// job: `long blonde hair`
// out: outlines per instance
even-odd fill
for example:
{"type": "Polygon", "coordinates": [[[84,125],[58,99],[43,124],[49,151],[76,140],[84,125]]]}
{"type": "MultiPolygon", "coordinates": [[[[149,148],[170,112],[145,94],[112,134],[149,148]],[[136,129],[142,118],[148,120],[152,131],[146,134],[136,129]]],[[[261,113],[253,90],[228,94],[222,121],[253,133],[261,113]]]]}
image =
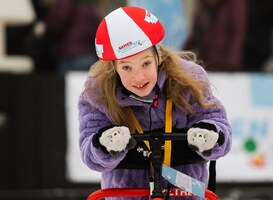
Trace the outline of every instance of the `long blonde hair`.
{"type": "MultiPolygon", "coordinates": [[[[195,55],[191,52],[174,52],[162,45],[161,45],[158,51],[161,63],[159,69],[164,71],[167,77],[164,89],[167,98],[173,100],[174,107],[184,112],[189,112],[194,113],[194,110],[188,101],[189,101],[189,94],[192,95],[197,102],[202,107],[210,107],[215,105],[213,104],[207,104],[204,100],[209,91],[204,83],[192,78],[187,72],[183,70],[182,64],[179,58],[180,57],[187,60],[197,61],[195,55]]],[[[87,81],[85,87],[83,94],[84,99],[90,91],[93,95],[91,99],[86,97],[86,100],[92,105],[102,104],[111,118],[112,124],[126,126],[133,132],[136,130],[132,122],[133,117],[130,108],[122,107],[118,102],[116,94],[116,88],[118,80],[118,75],[116,74],[114,62],[99,61],[91,67],[88,79],[92,79],[92,81],[87,81]]]]}

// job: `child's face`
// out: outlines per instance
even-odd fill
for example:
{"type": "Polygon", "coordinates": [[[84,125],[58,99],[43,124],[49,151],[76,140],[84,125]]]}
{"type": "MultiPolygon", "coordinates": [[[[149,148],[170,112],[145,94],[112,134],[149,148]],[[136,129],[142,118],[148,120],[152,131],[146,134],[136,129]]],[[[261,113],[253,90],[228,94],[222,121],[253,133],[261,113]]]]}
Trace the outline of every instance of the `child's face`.
{"type": "Polygon", "coordinates": [[[152,50],[153,49],[148,49],[134,56],[120,60],[116,61],[116,67],[117,72],[120,76],[122,83],[126,89],[135,94],[141,97],[148,96],[154,87],[157,81],[157,65],[156,58],[152,50]]]}

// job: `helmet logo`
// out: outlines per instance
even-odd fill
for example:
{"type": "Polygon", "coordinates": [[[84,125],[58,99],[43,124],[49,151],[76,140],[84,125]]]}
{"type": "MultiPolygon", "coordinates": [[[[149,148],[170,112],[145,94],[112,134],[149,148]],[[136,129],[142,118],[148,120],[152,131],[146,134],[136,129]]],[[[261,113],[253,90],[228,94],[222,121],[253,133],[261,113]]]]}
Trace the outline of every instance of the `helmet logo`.
{"type": "Polygon", "coordinates": [[[146,10],[146,14],[144,19],[146,22],[156,24],[158,20],[155,16],[146,10]]]}
{"type": "Polygon", "coordinates": [[[101,44],[97,44],[96,42],[96,52],[98,56],[98,57],[102,58],[103,56],[102,55],[104,51],[103,50],[103,45],[101,44]]]}
{"type": "Polygon", "coordinates": [[[142,40],[138,40],[134,42],[131,41],[124,44],[119,47],[118,50],[119,53],[124,53],[138,46],[142,46],[145,42],[145,40],[141,41],[142,40]]]}
{"type": "Polygon", "coordinates": [[[120,50],[129,46],[132,45],[132,41],[128,42],[119,47],[119,51],[120,50]]]}

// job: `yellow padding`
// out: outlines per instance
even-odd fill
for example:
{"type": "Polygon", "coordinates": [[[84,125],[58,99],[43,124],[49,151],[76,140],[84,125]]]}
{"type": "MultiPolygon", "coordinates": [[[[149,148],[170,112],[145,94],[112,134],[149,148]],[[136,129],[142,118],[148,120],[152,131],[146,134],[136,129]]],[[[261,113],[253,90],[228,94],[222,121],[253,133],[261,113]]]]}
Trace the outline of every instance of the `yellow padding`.
{"type": "MultiPolygon", "coordinates": [[[[143,134],[143,130],[142,130],[141,126],[135,116],[131,108],[130,111],[133,119],[133,123],[139,134],[143,134]]],[[[144,142],[150,151],[150,148],[149,141],[145,140],[144,142]]]]}
{"type": "MultiPolygon", "coordinates": [[[[167,100],[166,103],[165,121],[165,132],[167,133],[171,133],[172,131],[172,102],[171,100],[167,100]]],[[[171,140],[166,140],[165,143],[164,160],[164,164],[168,166],[172,165],[171,164],[171,153],[172,145],[171,140]]]]}

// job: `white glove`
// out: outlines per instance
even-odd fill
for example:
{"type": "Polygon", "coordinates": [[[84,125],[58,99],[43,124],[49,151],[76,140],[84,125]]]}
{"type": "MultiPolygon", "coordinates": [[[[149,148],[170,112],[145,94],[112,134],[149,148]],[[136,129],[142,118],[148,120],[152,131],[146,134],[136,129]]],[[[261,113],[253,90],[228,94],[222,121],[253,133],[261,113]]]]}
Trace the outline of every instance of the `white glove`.
{"type": "Polygon", "coordinates": [[[190,146],[202,153],[202,152],[211,150],[215,145],[219,137],[219,134],[216,132],[210,130],[199,128],[190,128],[187,133],[187,140],[190,146]]]}
{"type": "Polygon", "coordinates": [[[130,132],[128,128],[124,126],[119,126],[121,127],[114,127],[104,131],[99,139],[100,144],[106,147],[107,151],[110,152],[118,152],[128,149],[129,141],[130,143],[131,136],[130,132]]]}

